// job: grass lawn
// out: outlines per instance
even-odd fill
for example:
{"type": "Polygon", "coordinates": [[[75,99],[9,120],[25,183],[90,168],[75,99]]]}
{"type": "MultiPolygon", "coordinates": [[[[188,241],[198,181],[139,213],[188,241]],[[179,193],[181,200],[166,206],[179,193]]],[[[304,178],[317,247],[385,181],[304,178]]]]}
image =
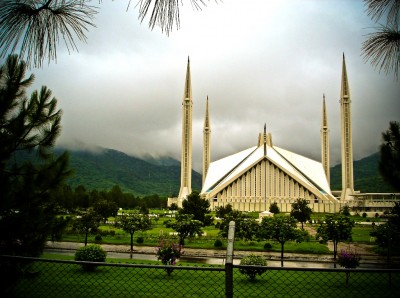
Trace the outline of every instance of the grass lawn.
{"type": "MultiPolygon", "coordinates": [[[[176,267],[169,277],[162,267],[145,265],[134,267],[122,264],[118,267],[112,266],[100,266],[93,272],[84,272],[80,265],[69,263],[36,262],[31,269],[37,274],[22,279],[15,288],[15,297],[138,297],[225,297],[225,274],[222,267],[176,267]]],[[[389,277],[387,273],[355,272],[350,273],[348,285],[345,272],[332,272],[320,270],[309,271],[305,270],[280,270],[271,268],[265,273],[254,281],[250,281],[234,267],[233,276],[234,297],[363,297],[396,297],[400,290],[400,273],[391,273],[391,286],[389,286],[389,277]]]]}
{"type": "MultiPolygon", "coordinates": [[[[165,221],[172,219],[169,217],[161,217],[157,220],[153,220],[152,229],[144,232],[139,231],[134,234],[134,246],[157,246],[159,242],[160,237],[173,237],[173,229],[165,227],[165,221]],[[138,237],[143,237],[144,243],[137,243],[138,237]]],[[[189,248],[208,249],[226,249],[226,240],[221,238],[219,235],[220,230],[212,226],[203,227],[204,235],[200,237],[185,240],[185,247],[189,248]],[[215,248],[214,243],[216,239],[221,239],[224,245],[220,248],[215,248]]],[[[117,229],[112,225],[101,225],[99,229],[102,236],[102,244],[130,245],[130,235],[121,229],[117,229]]],[[[289,242],[285,244],[285,252],[304,253],[326,254],[330,253],[327,245],[321,244],[316,241],[299,243],[289,242]]],[[[369,234],[373,226],[368,226],[356,225],[353,229],[353,242],[357,242],[374,245],[369,234]]],[[[264,247],[265,241],[258,242],[256,241],[235,241],[235,250],[264,251],[264,247]]],[[[84,242],[84,234],[65,233],[63,236],[63,241],[80,242],[84,242]]],[[[271,241],[267,241],[272,245],[271,251],[280,252],[280,245],[271,241]]],[[[322,219],[326,214],[312,214],[312,219],[322,219]]],[[[95,243],[95,235],[89,235],[88,242],[95,243]]],[[[362,217],[356,217],[352,216],[353,220],[362,219],[362,217]]],[[[317,225],[313,224],[314,228],[317,228],[317,225]]],[[[178,241],[176,235],[175,240],[178,241]]]]}

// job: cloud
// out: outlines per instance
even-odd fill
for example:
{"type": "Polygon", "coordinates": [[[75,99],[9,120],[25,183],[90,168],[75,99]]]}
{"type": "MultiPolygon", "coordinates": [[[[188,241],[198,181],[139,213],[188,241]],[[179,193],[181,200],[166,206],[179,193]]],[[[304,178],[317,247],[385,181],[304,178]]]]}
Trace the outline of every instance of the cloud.
{"type": "Polygon", "coordinates": [[[114,2],[102,2],[96,22],[97,26],[89,31],[87,44],[78,44],[79,52],[69,53],[61,46],[57,62],[34,71],[37,77],[34,89],[46,84],[59,100],[59,105],[63,110],[63,130],[58,143],[74,146],[100,146],[120,150],[132,155],[166,155],[181,159],[181,109],[187,58],[190,55],[193,93],[193,149],[195,170],[201,171],[203,128],[205,100],[209,96],[212,135],[211,143],[213,160],[255,145],[265,123],[277,146],[320,160],[320,134],[322,106],[322,95],[326,95],[330,131],[331,157],[332,164],[340,163],[340,87],[342,54],[345,53],[352,100],[354,158],[359,159],[377,151],[381,132],[387,129],[390,120],[399,120],[399,85],[391,77],[380,74],[362,60],[361,43],[374,24],[365,13],[362,1],[265,1],[259,0],[250,2],[234,0],[217,4],[211,2],[201,11],[195,11],[186,4],[181,12],[181,28],[166,36],[157,28],[151,30],[137,20],[137,9],[132,7],[126,12],[126,3],[114,2]]]}

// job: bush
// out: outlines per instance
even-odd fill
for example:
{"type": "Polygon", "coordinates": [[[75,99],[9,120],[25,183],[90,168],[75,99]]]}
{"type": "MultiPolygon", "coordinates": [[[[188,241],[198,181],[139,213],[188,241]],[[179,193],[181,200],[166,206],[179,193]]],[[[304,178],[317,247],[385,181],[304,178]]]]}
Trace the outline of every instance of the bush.
{"type": "MultiPolygon", "coordinates": [[[[249,254],[251,255],[245,257],[241,260],[240,265],[247,266],[267,266],[267,263],[265,259],[260,256],[255,256],[257,255],[249,254]]],[[[239,268],[239,272],[242,274],[246,275],[250,280],[254,280],[256,277],[256,275],[262,275],[268,269],[264,268],[257,267],[253,268],[239,268]]]]}
{"type": "Polygon", "coordinates": [[[271,244],[267,242],[267,243],[264,244],[264,249],[268,251],[270,251],[272,249],[272,245],[271,244]]]}
{"type": "Polygon", "coordinates": [[[214,247],[222,247],[223,244],[221,240],[220,239],[216,239],[218,240],[215,240],[214,245],[214,247]]]}
{"type": "MultiPolygon", "coordinates": [[[[101,246],[94,244],[86,246],[85,246],[78,249],[75,254],[75,260],[78,261],[101,262],[105,262],[107,253],[105,252],[101,246]]],[[[86,271],[93,271],[95,270],[97,266],[93,264],[82,264],[83,269],[86,271]]]]}
{"type": "Polygon", "coordinates": [[[95,236],[95,243],[99,243],[98,244],[102,242],[102,236],[99,234],[95,236]]]}
{"type": "Polygon", "coordinates": [[[137,242],[139,244],[145,243],[144,242],[144,237],[137,237],[136,243],[137,242]]]}

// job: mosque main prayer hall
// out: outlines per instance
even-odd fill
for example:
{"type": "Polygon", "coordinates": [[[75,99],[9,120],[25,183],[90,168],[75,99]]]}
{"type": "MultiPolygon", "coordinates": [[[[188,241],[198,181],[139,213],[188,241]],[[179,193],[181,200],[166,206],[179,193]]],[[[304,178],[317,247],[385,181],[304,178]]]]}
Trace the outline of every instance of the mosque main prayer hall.
{"type": "MultiPolygon", "coordinates": [[[[393,205],[395,200],[399,198],[399,194],[362,193],[354,190],[351,103],[350,91],[344,54],[343,53],[340,98],[341,130],[342,190],[332,191],[330,187],[329,133],[327,112],[324,95],[322,100],[321,147],[321,161],[317,161],[276,146],[273,142],[271,133],[267,133],[265,124],[262,132],[255,136],[255,145],[239,152],[211,162],[211,130],[208,97],[206,103],[203,132],[203,160],[202,165],[203,175],[200,196],[209,201],[211,209],[230,204],[232,208],[240,211],[259,212],[268,211],[271,204],[276,202],[281,212],[290,212],[292,203],[297,199],[306,199],[313,212],[338,212],[345,204],[353,210],[365,212],[370,216],[390,209],[393,205]]],[[[182,106],[182,136],[181,159],[181,184],[178,197],[168,199],[168,206],[174,203],[181,207],[183,202],[192,191],[191,186],[192,160],[192,108],[193,104],[190,67],[190,62],[188,58],[182,106]]]]}

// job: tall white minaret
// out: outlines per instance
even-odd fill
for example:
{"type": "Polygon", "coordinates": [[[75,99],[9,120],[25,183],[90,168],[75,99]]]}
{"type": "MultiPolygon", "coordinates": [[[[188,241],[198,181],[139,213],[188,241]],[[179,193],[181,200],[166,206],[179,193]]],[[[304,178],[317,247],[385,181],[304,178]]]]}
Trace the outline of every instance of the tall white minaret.
{"type": "Polygon", "coordinates": [[[341,147],[342,169],[342,185],[341,200],[346,200],[351,199],[351,197],[354,193],[353,166],[353,158],[352,135],[351,108],[350,92],[349,87],[344,54],[343,55],[342,69],[341,92],[341,97],[340,101],[341,109],[341,147]]]}
{"type": "Polygon", "coordinates": [[[182,144],[181,153],[182,151],[181,160],[181,185],[179,194],[178,199],[178,206],[181,207],[182,200],[187,198],[188,195],[192,193],[191,184],[192,160],[192,107],[193,103],[192,98],[192,88],[191,84],[190,63],[189,56],[188,58],[186,76],[183,99],[182,104],[182,144]]]}
{"type": "Polygon", "coordinates": [[[325,172],[328,183],[330,184],[330,156],[329,139],[329,135],[328,122],[326,106],[325,98],[325,94],[323,94],[323,104],[322,115],[321,136],[321,155],[322,165],[325,172]]]}
{"type": "Polygon", "coordinates": [[[208,101],[208,97],[207,95],[206,105],[205,118],[204,122],[203,135],[203,169],[202,182],[204,186],[204,184],[208,170],[210,162],[210,148],[211,132],[210,121],[209,112],[208,101]]]}

